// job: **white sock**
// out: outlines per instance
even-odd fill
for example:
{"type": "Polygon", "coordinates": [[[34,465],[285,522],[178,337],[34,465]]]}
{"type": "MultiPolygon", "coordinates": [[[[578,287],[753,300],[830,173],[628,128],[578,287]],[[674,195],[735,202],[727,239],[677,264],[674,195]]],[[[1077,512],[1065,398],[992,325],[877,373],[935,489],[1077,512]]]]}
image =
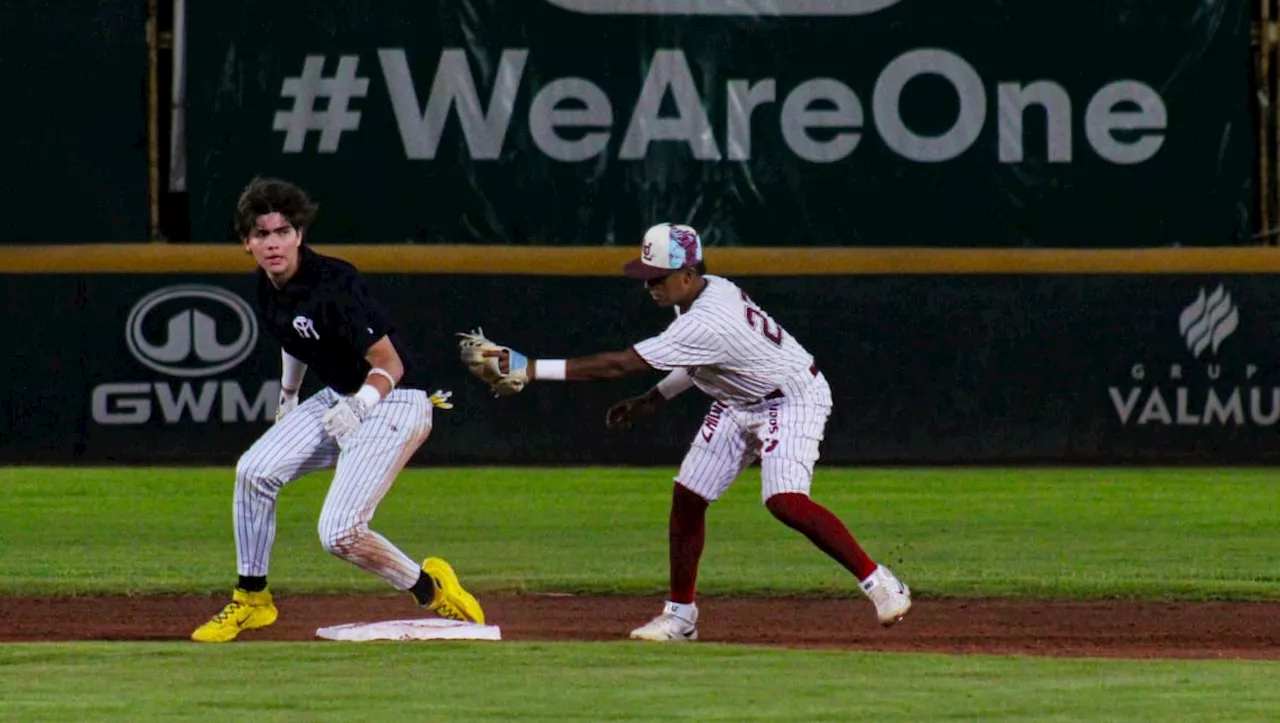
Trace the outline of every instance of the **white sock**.
{"type": "Polygon", "coordinates": [[[868,594],[880,585],[880,579],[884,573],[882,567],[877,565],[876,569],[864,580],[860,583],[862,591],[866,594],[868,594]]]}
{"type": "Polygon", "coordinates": [[[696,603],[692,603],[684,604],[671,601],[667,601],[665,606],[664,613],[672,614],[688,622],[696,622],[697,618],[697,608],[696,603]]]}

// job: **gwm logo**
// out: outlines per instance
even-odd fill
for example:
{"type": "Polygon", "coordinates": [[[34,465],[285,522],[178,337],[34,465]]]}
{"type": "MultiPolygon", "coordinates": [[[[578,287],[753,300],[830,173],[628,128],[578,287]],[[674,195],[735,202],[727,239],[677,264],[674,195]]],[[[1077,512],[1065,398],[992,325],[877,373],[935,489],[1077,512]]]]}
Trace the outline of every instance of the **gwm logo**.
{"type": "Polygon", "coordinates": [[[165,287],[143,298],[131,309],[126,326],[126,340],[129,350],[138,361],[149,368],[168,375],[187,378],[208,376],[228,370],[239,364],[251,353],[257,342],[258,328],[253,310],[241,297],[219,287],[193,284],[165,287]],[[157,326],[155,315],[161,315],[163,334],[153,342],[147,334],[157,326]],[[220,326],[224,332],[225,344],[219,337],[220,326]]]}
{"type": "Polygon", "coordinates": [[[1177,319],[1177,331],[1193,361],[1144,361],[1131,364],[1129,374],[1131,386],[1110,386],[1108,393],[1121,425],[1185,426],[1273,426],[1280,422],[1280,387],[1261,384],[1258,363],[1238,360],[1226,363],[1217,359],[1221,345],[1239,329],[1241,312],[1223,284],[1218,284],[1211,293],[1201,288],[1197,297],[1180,312],[1177,319]]]}
{"type": "MultiPolygon", "coordinates": [[[[255,374],[256,395],[250,398],[239,380],[210,378],[236,368],[254,351],[260,334],[254,311],[243,298],[221,287],[199,284],[183,284],[161,288],[136,301],[125,320],[125,340],[130,353],[143,366],[169,378],[163,379],[116,381],[96,385],[91,392],[92,420],[100,425],[144,425],[158,416],[165,424],[219,422],[225,423],[264,421],[274,414],[279,392],[279,380],[258,381],[255,374]]],[[[137,380],[136,372],[128,375],[137,380]]]]}
{"type": "Polygon", "coordinates": [[[749,16],[764,15],[787,16],[847,16],[872,14],[897,4],[903,0],[546,0],[555,6],[578,13],[614,15],[724,15],[749,16]]]}
{"type": "Polygon", "coordinates": [[[1179,329],[1189,349],[1197,359],[1206,349],[1211,347],[1211,353],[1216,354],[1221,343],[1238,328],[1238,311],[1221,283],[1212,293],[1206,297],[1205,289],[1201,288],[1198,298],[1183,310],[1179,318],[1179,329]]]}

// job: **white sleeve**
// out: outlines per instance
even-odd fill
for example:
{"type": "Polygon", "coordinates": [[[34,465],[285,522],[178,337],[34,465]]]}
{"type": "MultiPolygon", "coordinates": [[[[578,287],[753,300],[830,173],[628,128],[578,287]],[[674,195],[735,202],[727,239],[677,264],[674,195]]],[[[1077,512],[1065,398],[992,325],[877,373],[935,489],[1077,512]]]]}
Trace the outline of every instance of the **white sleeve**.
{"type": "Polygon", "coordinates": [[[669,373],[669,375],[657,383],[656,388],[663,398],[669,400],[677,396],[693,386],[693,382],[691,376],[686,368],[681,367],[676,369],[669,373]]]}
{"type": "Polygon", "coordinates": [[[281,384],[283,389],[298,390],[300,387],[308,367],[308,365],[281,349],[282,365],[281,384]]]}
{"type": "Polygon", "coordinates": [[[696,319],[687,315],[679,318],[658,336],[637,343],[633,348],[640,357],[653,368],[666,371],[681,367],[713,365],[724,361],[726,355],[722,337],[712,329],[696,319]]]}

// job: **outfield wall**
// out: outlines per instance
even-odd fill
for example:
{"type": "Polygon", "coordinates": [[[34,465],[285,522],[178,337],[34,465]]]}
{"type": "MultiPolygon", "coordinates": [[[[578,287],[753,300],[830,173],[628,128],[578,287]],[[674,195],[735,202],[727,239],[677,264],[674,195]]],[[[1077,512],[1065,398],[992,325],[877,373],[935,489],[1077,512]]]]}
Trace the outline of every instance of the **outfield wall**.
{"type": "MultiPolygon", "coordinates": [[[[812,351],[831,383],[836,403],[823,449],[825,461],[843,463],[1273,463],[1280,399],[1272,310],[1280,307],[1280,252],[1260,249],[1112,252],[842,250],[827,252],[708,250],[709,264],[734,278],[812,351]]],[[[267,425],[276,396],[277,349],[252,319],[252,262],[233,246],[56,247],[0,250],[4,310],[18,338],[0,362],[5,385],[0,460],[7,463],[230,463],[267,425]]],[[[671,315],[655,307],[637,284],[614,275],[624,249],[536,250],[363,247],[357,250],[323,246],[369,269],[369,283],[393,310],[438,385],[455,390],[457,409],[439,413],[434,436],[414,460],[418,463],[675,464],[698,426],[707,401],[690,392],[659,419],[643,423],[629,434],[606,433],[603,412],[617,398],[641,391],[658,378],[588,385],[537,383],[517,398],[494,399],[457,364],[451,333],[481,325],[491,337],[535,355],[570,356],[623,347],[662,329],[671,315]]]]}

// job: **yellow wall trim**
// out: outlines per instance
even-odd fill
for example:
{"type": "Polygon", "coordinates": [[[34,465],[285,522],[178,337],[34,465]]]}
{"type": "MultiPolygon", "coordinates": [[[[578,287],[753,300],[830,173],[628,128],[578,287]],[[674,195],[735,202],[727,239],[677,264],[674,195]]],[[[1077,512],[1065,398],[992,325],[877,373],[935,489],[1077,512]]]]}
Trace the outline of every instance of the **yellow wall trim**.
{"type": "MultiPolygon", "coordinates": [[[[1112,250],[1074,249],[813,248],[707,248],[706,259],[712,274],[774,276],[883,274],[1063,274],[1280,273],[1280,247],[1199,247],[1195,248],[1112,250]]],[[[623,263],[637,253],[633,247],[573,247],[462,245],[316,245],[317,250],[352,262],[363,271],[435,274],[617,276],[623,263]]],[[[221,244],[103,244],[28,246],[0,246],[0,273],[233,273],[253,271],[253,262],[235,242],[221,244]]]]}

